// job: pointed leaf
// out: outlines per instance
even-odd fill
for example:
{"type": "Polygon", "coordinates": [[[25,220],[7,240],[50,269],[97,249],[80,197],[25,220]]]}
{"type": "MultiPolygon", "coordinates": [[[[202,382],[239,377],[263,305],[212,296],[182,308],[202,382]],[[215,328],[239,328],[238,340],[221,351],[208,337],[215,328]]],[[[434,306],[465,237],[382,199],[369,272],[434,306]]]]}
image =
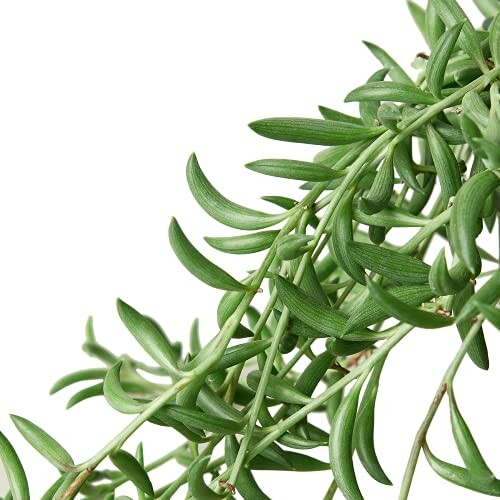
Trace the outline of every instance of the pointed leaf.
{"type": "Polygon", "coordinates": [[[120,318],[129,331],[145,351],[161,366],[172,372],[176,372],[177,355],[172,346],[163,333],[150,319],[143,315],[120,299],[117,299],[117,308],[120,318]]]}
{"type": "Polygon", "coordinates": [[[154,491],[150,480],[146,472],[142,466],[134,456],[124,450],[120,450],[110,455],[110,460],[129,480],[133,482],[135,486],[150,496],[154,496],[154,491]]]}
{"type": "Polygon", "coordinates": [[[81,390],[76,393],[69,399],[65,409],[69,409],[83,401],[91,398],[100,396],[104,395],[103,383],[99,383],[94,385],[87,387],[81,390]]]}
{"type": "Polygon", "coordinates": [[[225,352],[221,359],[216,366],[216,370],[221,370],[226,369],[232,366],[238,365],[249,359],[251,359],[268,348],[272,342],[269,338],[264,340],[258,340],[230,347],[225,352]]]}
{"type": "Polygon", "coordinates": [[[221,499],[226,497],[226,494],[217,494],[204,483],[203,476],[210,461],[210,457],[205,457],[201,458],[197,458],[189,470],[188,479],[189,491],[192,497],[196,499],[213,500],[221,499]]]}
{"type": "Polygon", "coordinates": [[[225,290],[240,291],[250,291],[252,288],[237,281],[226,272],[203,256],[190,242],[185,235],[177,222],[175,218],[173,218],[170,225],[169,232],[170,243],[175,253],[186,269],[203,282],[214,288],[225,290]]]}
{"type": "Polygon", "coordinates": [[[187,180],[191,191],[194,197],[201,207],[213,218],[223,224],[237,229],[248,230],[255,230],[262,229],[276,224],[286,219],[288,215],[287,213],[275,214],[269,214],[244,207],[229,200],[222,195],[209,181],[202,171],[194,153],[190,158],[187,165],[186,172],[187,180]]]}
{"type": "Polygon", "coordinates": [[[441,88],[442,90],[445,72],[448,62],[451,57],[460,33],[464,22],[462,21],[455,25],[444,33],[439,39],[432,51],[426,67],[426,79],[429,90],[438,98],[442,97],[441,88]]]}
{"type": "Polygon", "coordinates": [[[477,303],[477,306],[481,314],[483,314],[486,319],[494,326],[500,330],[500,309],[492,305],[485,304],[481,303],[477,303]]]}
{"type": "Polygon", "coordinates": [[[295,160],[277,159],[266,159],[259,160],[246,164],[246,168],[258,173],[278,177],[305,181],[320,182],[328,181],[343,176],[330,168],[320,164],[316,163],[295,160]]]}
{"type": "Polygon", "coordinates": [[[337,121],[359,125],[363,125],[361,118],[351,116],[336,110],[331,109],[323,106],[319,106],[319,110],[321,114],[324,118],[328,120],[337,121]]]}
{"type": "Polygon", "coordinates": [[[413,81],[401,67],[385,50],[378,46],[368,41],[364,41],[365,46],[369,49],[376,58],[383,64],[384,68],[389,71],[389,75],[393,81],[409,85],[414,85],[413,81]]]}
{"type": "Polygon", "coordinates": [[[145,405],[137,401],[124,391],[120,379],[120,372],[123,361],[119,361],[109,370],[104,380],[103,387],[104,395],[109,405],[118,412],[128,414],[137,414],[142,412],[145,405]]]}
{"type": "Polygon", "coordinates": [[[107,368],[95,368],[93,369],[87,369],[74,372],[64,376],[57,380],[54,384],[50,390],[50,394],[54,394],[59,391],[73,384],[78,382],[91,380],[102,379],[104,378],[107,372],[107,368]]]}
{"type": "Polygon", "coordinates": [[[0,461],[3,465],[3,468],[9,484],[10,491],[14,500],[29,500],[30,496],[28,482],[22,465],[16,452],[9,441],[4,434],[0,432],[0,461]]]}
{"type": "Polygon", "coordinates": [[[383,133],[383,129],[372,127],[370,128],[348,123],[328,120],[300,118],[270,118],[257,121],[250,124],[250,128],[260,135],[272,139],[284,141],[328,146],[349,144],[366,139],[374,138],[383,133]]]}
{"type": "MultiPolygon", "coordinates": [[[[277,400],[286,403],[303,405],[311,402],[311,398],[305,395],[284,379],[271,375],[269,377],[269,382],[266,386],[265,391],[266,396],[277,400]]],[[[251,371],[247,377],[247,383],[250,388],[255,391],[257,390],[263,373],[259,371],[251,371]]]]}
{"type": "Polygon", "coordinates": [[[406,304],[400,300],[394,298],[390,293],[385,290],[378,284],[371,280],[367,279],[367,285],[371,295],[379,304],[384,310],[396,318],[400,321],[422,328],[440,328],[448,326],[453,323],[453,319],[446,316],[428,312],[406,304]]]}
{"type": "Polygon", "coordinates": [[[412,189],[422,194],[425,192],[418,182],[414,168],[414,163],[411,154],[411,140],[399,142],[394,151],[394,165],[401,179],[412,189]]]}
{"type": "Polygon", "coordinates": [[[389,101],[413,104],[433,105],[436,101],[434,96],[428,92],[422,90],[412,85],[401,83],[382,81],[384,82],[373,82],[367,83],[351,91],[345,98],[345,102],[364,101],[389,101]]]}
{"type": "Polygon", "coordinates": [[[205,241],[211,246],[216,249],[223,252],[233,254],[249,254],[259,252],[270,248],[279,233],[279,230],[268,230],[235,236],[225,237],[205,237],[205,241]]]}
{"type": "Polygon", "coordinates": [[[12,415],[10,416],[18,430],[33,448],[37,451],[59,470],[64,470],[74,464],[73,460],[69,454],[58,442],[39,427],[23,417],[12,415]]]}

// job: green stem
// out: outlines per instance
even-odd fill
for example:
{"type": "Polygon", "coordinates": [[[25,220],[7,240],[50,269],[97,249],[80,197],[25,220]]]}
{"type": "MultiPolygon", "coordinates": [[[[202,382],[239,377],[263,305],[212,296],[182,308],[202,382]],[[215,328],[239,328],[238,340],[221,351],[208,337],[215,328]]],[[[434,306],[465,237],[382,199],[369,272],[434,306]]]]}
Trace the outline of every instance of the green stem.
{"type": "Polygon", "coordinates": [[[445,373],[427,413],[417,433],[411,450],[410,455],[402,482],[398,500],[407,500],[411,484],[422,445],[424,442],[428,430],[447,389],[452,383],[455,376],[467,352],[470,345],[479,331],[483,320],[481,317],[476,322],[471,328],[462,343],[460,348],[445,373]]]}

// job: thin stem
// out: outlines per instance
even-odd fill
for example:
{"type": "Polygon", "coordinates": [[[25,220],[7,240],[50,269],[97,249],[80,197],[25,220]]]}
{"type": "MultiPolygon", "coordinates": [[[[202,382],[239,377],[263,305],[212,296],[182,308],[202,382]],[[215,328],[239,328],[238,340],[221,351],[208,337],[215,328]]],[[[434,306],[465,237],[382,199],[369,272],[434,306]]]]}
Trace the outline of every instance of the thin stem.
{"type": "Polygon", "coordinates": [[[451,385],[456,374],[467,352],[470,345],[479,331],[483,320],[482,318],[478,318],[477,322],[473,325],[464,339],[459,350],[453,359],[445,373],[427,413],[415,437],[403,479],[398,499],[401,500],[406,500],[408,496],[421,448],[426,436],[428,430],[447,389],[451,385]]]}

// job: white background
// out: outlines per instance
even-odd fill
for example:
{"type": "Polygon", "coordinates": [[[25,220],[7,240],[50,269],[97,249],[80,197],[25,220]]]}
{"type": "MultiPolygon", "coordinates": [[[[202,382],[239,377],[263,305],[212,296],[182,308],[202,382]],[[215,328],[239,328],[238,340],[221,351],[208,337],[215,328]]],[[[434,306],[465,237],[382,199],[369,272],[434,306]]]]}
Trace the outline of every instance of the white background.
{"type": "MultiPolygon", "coordinates": [[[[230,257],[215,253],[204,244],[201,236],[233,233],[211,220],[192,200],[183,175],[187,157],[194,149],[207,175],[222,192],[244,205],[271,210],[258,196],[296,193],[296,183],[259,176],[242,168],[246,162],[265,157],[311,158],[317,148],[269,141],[254,135],[245,125],[255,119],[271,116],[319,116],[315,106],[321,104],[355,112],[355,107],[342,104],[345,94],[380,66],[361,43],[363,38],[385,46],[408,70],[416,52],[427,50],[402,1],[263,1],[246,2],[189,0],[181,2],[88,1],[84,2],[1,2],[0,7],[0,214],[0,251],[1,363],[0,428],[12,439],[28,471],[34,499],[56,478],[56,471],[24,443],[8,418],[8,412],[26,416],[54,435],[80,461],[89,458],[131,419],[115,413],[101,400],[89,401],[67,412],[63,409],[72,389],[50,398],[47,391],[54,380],[72,370],[97,365],[80,351],[86,315],[93,314],[98,338],[115,351],[141,354],[116,315],[114,299],[118,296],[159,320],[173,339],[186,339],[192,318],[200,317],[204,339],[211,338],[215,331],[215,309],[221,294],[198,282],[181,267],[167,244],[167,229],[170,217],[175,214],[191,239],[209,256],[239,277],[262,257],[230,257]]],[[[376,438],[380,460],[396,486],[391,489],[376,484],[359,468],[359,482],[368,499],[395,498],[413,437],[448,363],[459,345],[457,332],[451,331],[415,331],[395,350],[385,366],[379,397],[376,438]]],[[[459,404],[492,468],[500,475],[498,386],[500,341],[496,332],[488,330],[492,369],[486,374],[465,361],[455,386],[459,404]]],[[[330,481],[330,473],[303,474],[259,473],[265,491],[274,499],[322,497],[330,481]]],[[[410,497],[470,499],[478,496],[438,479],[421,459],[410,497]]],[[[130,440],[129,451],[144,438],[146,459],[154,459],[179,441],[172,433],[149,425],[130,440]]],[[[452,441],[445,403],[430,432],[429,441],[439,457],[460,463],[452,441]]],[[[173,479],[175,466],[153,476],[155,486],[173,479]]],[[[471,1],[464,1],[475,20],[480,19],[471,1]]],[[[495,252],[495,238],[486,236],[483,240],[495,252]]]]}

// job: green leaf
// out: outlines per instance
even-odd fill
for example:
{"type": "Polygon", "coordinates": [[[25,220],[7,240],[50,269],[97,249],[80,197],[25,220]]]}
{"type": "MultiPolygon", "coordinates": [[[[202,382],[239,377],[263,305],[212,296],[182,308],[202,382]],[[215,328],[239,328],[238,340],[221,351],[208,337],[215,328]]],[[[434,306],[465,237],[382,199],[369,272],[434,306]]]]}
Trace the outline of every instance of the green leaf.
{"type": "Polygon", "coordinates": [[[379,212],[389,205],[393,193],[394,183],[393,151],[392,147],[388,152],[377,172],[375,179],[369,191],[360,200],[359,205],[362,211],[370,215],[379,212]]]}
{"type": "MultiPolygon", "coordinates": [[[[242,467],[238,475],[237,480],[235,485],[239,494],[243,497],[244,500],[271,500],[260,488],[250,470],[246,467],[242,467]]],[[[225,441],[224,455],[227,463],[229,466],[233,465],[239,450],[238,442],[234,436],[226,436],[225,441]]]]}
{"type": "Polygon", "coordinates": [[[489,29],[490,33],[489,40],[492,57],[494,62],[496,66],[500,66],[500,11],[495,17],[489,29]]]}
{"type": "MultiPolygon", "coordinates": [[[[285,380],[270,374],[269,381],[265,388],[265,395],[284,403],[296,404],[303,405],[311,402],[311,398],[305,395],[292,385],[285,380]]],[[[247,384],[252,390],[256,391],[260,382],[262,374],[260,371],[251,371],[247,377],[247,384]]]]}
{"type": "Polygon", "coordinates": [[[458,191],[462,183],[461,178],[460,170],[455,156],[440,134],[437,132],[433,126],[429,124],[426,129],[429,146],[433,161],[435,166],[441,189],[441,195],[443,200],[447,203],[458,191]]]}
{"type": "MultiPolygon", "coordinates": [[[[359,111],[363,121],[365,125],[370,126],[379,125],[377,117],[378,113],[378,109],[380,105],[380,101],[359,101],[359,111]]],[[[383,81],[388,72],[388,68],[384,68],[375,72],[368,78],[367,83],[374,82],[379,82],[383,81]]]]}
{"type": "Polygon", "coordinates": [[[432,0],[427,2],[426,15],[426,31],[429,42],[430,47],[433,48],[439,39],[445,31],[446,27],[444,23],[439,16],[434,5],[434,3],[432,0]]]}
{"type": "Polygon", "coordinates": [[[240,431],[243,426],[243,421],[237,422],[231,419],[223,418],[213,415],[209,415],[200,411],[176,405],[169,405],[164,406],[164,413],[189,426],[204,430],[218,434],[234,434],[240,431]]]}
{"type": "Polygon", "coordinates": [[[458,449],[466,467],[473,475],[482,476],[488,479],[493,479],[494,475],[488,467],[483,458],[466,422],[460,412],[456,402],[453,389],[449,385],[448,390],[450,413],[450,417],[453,435],[458,449]]]}
{"type": "Polygon", "coordinates": [[[418,182],[414,168],[414,164],[411,151],[411,139],[400,142],[395,148],[393,160],[394,160],[394,165],[401,179],[412,189],[422,194],[425,192],[418,182]]]}
{"type": "MultiPolygon", "coordinates": [[[[142,468],[143,466],[144,468],[144,457],[143,446],[142,442],[140,443],[139,443],[136,450],[135,457],[142,468]]],[[[138,500],[146,500],[145,494],[143,490],[142,489],[138,487],[137,490],[138,500]]]]}
{"type": "MultiPolygon", "coordinates": [[[[357,305],[350,313],[345,329],[346,334],[373,325],[390,317],[390,314],[383,309],[372,297],[369,296],[357,305]]],[[[396,299],[402,301],[406,304],[413,306],[418,306],[434,297],[435,295],[428,285],[405,285],[388,289],[387,292],[396,299]]]]}
{"type": "Polygon", "coordinates": [[[380,377],[385,359],[375,365],[365,390],[363,396],[355,423],[353,440],[359,459],[369,474],[377,481],[386,485],[393,485],[380,465],[375,449],[374,440],[375,407],[380,377]]]}
{"type": "Polygon", "coordinates": [[[73,460],[69,454],[58,442],[39,427],[23,417],[11,415],[11,418],[18,430],[31,446],[49,461],[53,465],[60,470],[64,470],[74,465],[73,460]]]}
{"type": "Polygon", "coordinates": [[[429,90],[438,98],[442,97],[441,91],[443,86],[444,76],[448,62],[451,57],[460,33],[464,22],[462,21],[455,25],[444,33],[437,42],[432,51],[426,67],[426,79],[429,90]]]}
{"type": "Polygon", "coordinates": [[[198,393],[198,397],[196,403],[199,408],[205,413],[240,423],[243,417],[241,413],[228,403],[208,386],[209,385],[204,384],[198,393]]]}
{"type": "Polygon", "coordinates": [[[362,41],[365,45],[371,52],[383,65],[385,69],[389,71],[389,75],[393,81],[409,85],[414,85],[413,81],[401,67],[385,50],[378,46],[372,43],[367,41],[362,41]]]}
{"type": "Polygon", "coordinates": [[[284,261],[293,260],[307,252],[310,248],[306,245],[314,238],[310,235],[295,233],[297,234],[289,234],[280,238],[277,248],[277,257],[284,261]]]}
{"type": "Polygon", "coordinates": [[[485,18],[495,17],[495,16],[500,10],[500,5],[498,0],[474,0],[474,2],[478,8],[485,18]]]}
{"type": "Polygon", "coordinates": [[[190,469],[189,468],[188,479],[189,491],[192,497],[196,499],[211,500],[221,499],[226,497],[226,494],[218,494],[216,493],[206,485],[203,479],[203,475],[206,471],[208,465],[210,461],[210,457],[204,457],[202,458],[198,457],[193,463],[190,469]]]}
{"type": "Polygon", "coordinates": [[[445,24],[450,29],[458,23],[464,22],[458,41],[460,46],[478,65],[484,71],[488,71],[488,67],[485,61],[477,35],[473,26],[463,10],[456,0],[432,0],[432,3],[438,14],[445,24]]]}
{"type": "Polygon", "coordinates": [[[232,291],[251,291],[252,287],[242,284],[236,280],[226,272],[203,256],[190,242],[185,235],[174,217],[173,217],[169,229],[169,239],[174,252],[186,269],[203,282],[214,288],[232,291]]]}
{"type": "Polygon", "coordinates": [[[202,171],[194,153],[189,159],[186,170],[187,181],[191,191],[195,199],[202,208],[213,218],[224,225],[238,229],[245,230],[254,230],[263,229],[276,224],[284,220],[288,217],[288,213],[274,214],[269,214],[244,207],[229,200],[216,190],[206,177],[202,171]]]}
{"type": "Polygon", "coordinates": [[[494,326],[498,329],[500,329],[500,309],[492,305],[485,304],[477,302],[477,306],[481,314],[483,314],[486,319],[494,326]]]}
{"type": "Polygon", "coordinates": [[[481,259],[477,250],[475,240],[476,235],[474,229],[476,225],[486,198],[500,186],[500,179],[493,171],[487,170],[475,175],[466,182],[457,193],[452,209],[449,227],[451,242],[454,250],[458,256],[465,264],[474,276],[479,274],[481,267],[481,259]]]}
{"type": "Polygon", "coordinates": [[[117,299],[117,310],[121,320],[132,335],[141,346],[151,357],[155,361],[161,366],[172,372],[176,372],[177,355],[172,346],[161,330],[148,318],[120,299],[117,299]]]}
{"type": "Polygon", "coordinates": [[[100,396],[104,395],[103,383],[100,383],[87,387],[77,392],[69,399],[65,409],[69,409],[83,401],[91,398],[100,396]]]}
{"type": "Polygon", "coordinates": [[[128,394],[123,388],[120,379],[120,372],[122,364],[122,361],[118,361],[112,368],[110,368],[104,380],[103,388],[105,399],[112,408],[121,413],[130,414],[137,414],[142,412],[145,406],[145,405],[137,401],[128,394]]]}
{"type": "Polygon", "coordinates": [[[321,114],[324,118],[328,120],[337,121],[359,125],[363,125],[361,118],[351,116],[336,110],[331,109],[323,106],[319,106],[319,110],[321,114]]]}
{"type": "Polygon", "coordinates": [[[425,442],[423,448],[424,453],[431,467],[440,477],[457,485],[468,489],[474,491],[494,496],[500,496],[500,480],[496,479],[486,479],[476,476],[464,468],[442,461],[433,454],[425,442]]]}
{"type": "Polygon", "coordinates": [[[284,455],[290,464],[291,465],[286,466],[280,463],[278,463],[260,455],[252,459],[249,463],[249,467],[253,470],[266,470],[289,471],[303,472],[322,471],[329,470],[330,468],[329,464],[307,455],[293,452],[284,452],[284,455]]]}
{"type": "Polygon", "coordinates": [[[422,216],[417,216],[397,207],[390,206],[374,214],[369,215],[358,209],[354,209],[353,214],[354,220],[363,224],[385,227],[422,227],[426,225],[428,221],[428,219],[422,216]]]}
{"type": "Polygon", "coordinates": [[[284,141],[328,146],[349,144],[366,139],[374,138],[383,133],[384,129],[373,127],[365,127],[349,123],[328,120],[300,118],[270,118],[253,122],[249,125],[251,129],[260,135],[272,139],[284,141]]]}
{"type": "Polygon", "coordinates": [[[14,448],[4,434],[0,432],[0,459],[7,478],[10,490],[14,500],[29,500],[30,497],[28,484],[24,469],[14,448]]]}
{"type": "Polygon", "coordinates": [[[216,366],[215,370],[221,370],[226,369],[232,366],[238,365],[243,362],[254,357],[268,348],[272,342],[269,338],[264,340],[259,340],[233,346],[227,349],[221,359],[216,366]]]}
{"type": "Polygon", "coordinates": [[[424,284],[428,283],[429,277],[430,266],[415,258],[392,250],[369,244],[354,242],[348,243],[348,248],[352,256],[363,268],[368,269],[380,275],[402,284],[424,284]]]}
{"type": "MultiPolygon", "coordinates": [[[[329,336],[340,338],[347,324],[347,318],[341,313],[327,306],[319,304],[313,301],[299,288],[280,276],[276,276],[276,285],[278,292],[280,298],[290,311],[292,315],[314,329],[329,336]]],[[[370,331],[356,331],[349,335],[349,340],[369,340],[370,331]]]]}
{"type": "Polygon", "coordinates": [[[329,449],[330,465],[335,479],[341,492],[350,500],[363,500],[357,481],[354,469],[352,456],[353,436],[358,403],[360,392],[364,379],[359,379],[340,404],[333,419],[330,432],[329,449]]]}
{"type": "Polygon", "coordinates": [[[249,254],[259,252],[270,248],[279,233],[279,230],[269,230],[235,236],[225,237],[205,237],[205,241],[211,246],[216,249],[223,252],[233,254],[249,254]]]}
{"type": "Polygon", "coordinates": [[[458,276],[452,270],[448,270],[444,249],[442,249],[432,265],[429,275],[429,282],[431,287],[437,296],[443,296],[452,295],[458,292],[464,288],[471,277],[470,273],[465,268],[460,261],[455,268],[459,267],[465,271],[458,276]]]}
{"type": "Polygon", "coordinates": [[[332,228],[331,245],[336,259],[338,263],[347,274],[360,283],[364,283],[365,279],[365,275],[364,271],[357,261],[354,260],[349,252],[348,243],[353,240],[352,215],[352,202],[354,194],[354,190],[350,190],[339,202],[332,217],[333,221],[332,228]]]}
{"type": "Polygon", "coordinates": [[[202,348],[200,337],[199,328],[199,320],[197,317],[193,322],[190,331],[190,347],[189,349],[192,356],[196,355],[202,348]]]}
{"type": "Polygon", "coordinates": [[[488,280],[475,294],[471,296],[463,306],[456,318],[457,323],[464,321],[470,320],[476,316],[479,312],[478,304],[482,303],[485,304],[490,304],[497,303],[499,299],[500,281],[500,270],[496,270],[492,276],[488,280]]]}
{"type": "Polygon", "coordinates": [[[418,4],[411,0],[407,0],[407,5],[410,12],[414,21],[422,35],[430,46],[427,35],[426,28],[426,19],[425,21],[426,14],[425,10],[418,4]]]}
{"type": "Polygon", "coordinates": [[[320,182],[328,181],[343,176],[330,168],[320,164],[316,163],[295,160],[277,159],[265,159],[252,162],[244,165],[249,169],[255,172],[267,175],[278,177],[305,181],[320,182]]]}
{"type": "MultiPolygon", "coordinates": [[[[229,291],[224,294],[219,303],[217,311],[217,322],[220,329],[236,310],[244,296],[243,292],[233,292],[229,291]]],[[[242,324],[239,324],[233,338],[247,338],[253,336],[253,332],[242,324]]]]}
{"type": "Polygon", "coordinates": [[[386,312],[393,316],[398,320],[420,328],[441,328],[449,325],[453,323],[453,319],[449,317],[425,311],[406,304],[402,300],[397,299],[378,284],[371,280],[367,279],[367,284],[370,294],[386,312]]]}
{"type": "MultiPolygon", "coordinates": [[[[480,368],[486,370],[489,368],[489,359],[487,347],[482,329],[478,332],[475,336],[468,348],[467,353],[471,360],[480,368]]],[[[452,305],[454,316],[458,317],[464,306],[473,295],[474,293],[474,285],[469,282],[461,291],[454,295],[452,305]]],[[[462,340],[465,338],[473,325],[472,319],[467,319],[469,320],[457,322],[456,326],[462,340]]]]}
{"type": "Polygon", "coordinates": [[[96,368],[92,369],[87,369],[73,372],[62,377],[56,381],[50,390],[50,394],[54,394],[59,391],[73,384],[83,381],[94,380],[99,379],[103,379],[107,372],[107,368],[96,368]]]}
{"type": "Polygon", "coordinates": [[[408,84],[393,82],[369,82],[351,91],[345,98],[345,102],[364,101],[390,101],[413,104],[433,105],[436,101],[435,97],[431,94],[416,87],[412,84],[408,84]]]}
{"type": "Polygon", "coordinates": [[[206,437],[203,431],[194,427],[188,427],[178,420],[172,417],[170,413],[167,413],[167,407],[162,407],[148,420],[156,425],[172,427],[174,429],[188,440],[198,444],[206,441],[206,437]]]}
{"type": "Polygon", "coordinates": [[[110,455],[110,460],[129,480],[133,482],[135,486],[150,496],[154,496],[154,491],[150,480],[145,470],[135,457],[129,453],[123,450],[118,450],[118,451],[110,455]]]}

